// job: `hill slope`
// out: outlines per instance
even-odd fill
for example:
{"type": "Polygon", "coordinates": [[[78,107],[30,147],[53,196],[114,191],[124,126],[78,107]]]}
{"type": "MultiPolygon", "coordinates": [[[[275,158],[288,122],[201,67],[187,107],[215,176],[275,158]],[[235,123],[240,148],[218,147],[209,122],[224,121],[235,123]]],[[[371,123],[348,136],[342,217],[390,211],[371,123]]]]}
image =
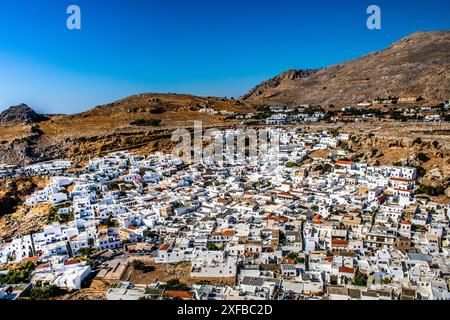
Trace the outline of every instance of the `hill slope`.
{"type": "Polygon", "coordinates": [[[127,148],[131,149],[144,147],[163,148],[164,144],[170,143],[170,134],[175,128],[193,128],[193,120],[201,120],[204,126],[220,126],[233,125],[236,121],[228,120],[226,115],[208,115],[197,111],[203,108],[210,108],[219,111],[225,110],[237,113],[253,112],[252,108],[239,101],[210,97],[198,97],[189,95],[171,94],[140,94],[123,99],[110,104],[99,106],[82,113],[71,115],[61,115],[49,116],[49,119],[38,123],[27,121],[5,123],[0,126],[0,163],[6,163],[27,164],[33,162],[61,158],[72,158],[76,160],[86,160],[93,156],[106,152],[127,148]]]}
{"type": "Polygon", "coordinates": [[[379,98],[397,97],[410,94],[417,94],[428,100],[441,102],[450,98],[450,31],[436,31],[432,32],[417,32],[395,43],[389,47],[381,51],[369,54],[358,59],[317,70],[291,70],[260,84],[241,98],[255,103],[278,104],[324,104],[344,105],[379,98]]]}

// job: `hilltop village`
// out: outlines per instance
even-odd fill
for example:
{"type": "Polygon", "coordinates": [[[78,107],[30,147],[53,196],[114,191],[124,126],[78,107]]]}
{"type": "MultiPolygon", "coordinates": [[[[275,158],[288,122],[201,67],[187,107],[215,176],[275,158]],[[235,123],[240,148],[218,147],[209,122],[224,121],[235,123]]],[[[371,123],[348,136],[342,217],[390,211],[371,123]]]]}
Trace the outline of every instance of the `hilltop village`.
{"type": "MultiPolygon", "coordinates": [[[[351,139],[351,134],[327,132],[307,133],[301,131],[272,128],[280,136],[280,147],[276,154],[277,161],[253,165],[245,158],[233,156],[223,166],[207,158],[199,163],[188,163],[169,154],[138,155],[123,151],[92,159],[81,169],[73,170],[71,161],[59,160],[22,167],[2,165],[0,174],[3,178],[26,176],[49,176],[49,184],[27,197],[25,205],[30,208],[49,205],[48,224],[39,232],[3,240],[0,244],[0,299],[53,298],[73,298],[121,300],[156,299],[233,300],[292,300],[314,299],[337,300],[450,300],[449,284],[450,266],[449,203],[440,203],[419,195],[417,180],[420,174],[416,168],[400,166],[376,166],[347,160],[346,151],[335,148],[351,139]],[[336,149],[325,156],[314,155],[317,150],[336,149]]],[[[234,130],[225,130],[223,135],[234,135],[234,130]]]]}

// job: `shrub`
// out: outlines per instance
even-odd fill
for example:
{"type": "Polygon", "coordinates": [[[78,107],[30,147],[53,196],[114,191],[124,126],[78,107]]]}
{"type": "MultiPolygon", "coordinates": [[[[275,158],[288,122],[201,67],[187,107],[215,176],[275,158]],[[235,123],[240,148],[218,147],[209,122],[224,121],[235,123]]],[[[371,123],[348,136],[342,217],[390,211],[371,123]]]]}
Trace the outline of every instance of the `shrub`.
{"type": "Polygon", "coordinates": [[[436,187],[424,185],[420,185],[420,186],[416,191],[415,193],[418,194],[426,194],[430,196],[440,196],[445,194],[445,192],[446,188],[443,186],[436,186],[436,187]]]}
{"type": "Polygon", "coordinates": [[[42,286],[40,283],[39,286],[36,286],[31,289],[30,293],[30,297],[35,300],[45,300],[50,298],[59,296],[65,294],[66,292],[58,287],[53,285],[48,285],[42,286]]]}
{"type": "Polygon", "coordinates": [[[140,260],[133,260],[132,263],[132,267],[136,270],[144,270],[145,268],[145,263],[140,260]]]}
{"type": "Polygon", "coordinates": [[[139,119],[130,123],[131,125],[142,126],[159,126],[159,125],[161,122],[161,120],[153,119],[139,119]]]}
{"type": "Polygon", "coordinates": [[[207,243],[206,247],[208,251],[218,251],[221,249],[218,246],[213,243],[207,243]]]}
{"type": "Polygon", "coordinates": [[[153,114],[161,114],[166,112],[167,111],[163,108],[161,107],[157,107],[149,111],[153,114]]]}
{"type": "Polygon", "coordinates": [[[158,236],[157,232],[154,231],[149,228],[148,228],[143,232],[143,236],[147,238],[153,238],[158,237],[158,236]]]}
{"type": "Polygon", "coordinates": [[[417,172],[418,178],[425,176],[426,172],[426,171],[423,167],[419,166],[414,167],[416,168],[417,172]]]}
{"type": "Polygon", "coordinates": [[[302,163],[292,162],[288,162],[284,165],[288,168],[299,167],[303,166],[302,165],[302,163]]]}
{"type": "Polygon", "coordinates": [[[189,289],[189,287],[185,284],[180,282],[179,279],[170,279],[166,284],[161,286],[161,289],[165,290],[182,291],[188,291],[189,289]]]}
{"type": "Polygon", "coordinates": [[[413,141],[412,145],[415,146],[413,145],[417,144],[419,145],[423,143],[422,142],[421,138],[417,138],[413,141]]]}
{"type": "Polygon", "coordinates": [[[17,284],[27,282],[30,280],[30,276],[35,266],[32,262],[28,262],[26,263],[22,263],[17,269],[11,270],[5,275],[0,275],[0,283],[7,284],[17,284]]]}
{"type": "Polygon", "coordinates": [[[12,213],[16,210],[17,206],[21,203],[20,199],[15,196],[8,194],[7,195],[1,198],[0,199],[0,216],[7,215],[12,213]]]}
{"type": "Polygon", "coordinates": [[[367,284],[367,279],[368,279],[366,275],[360,272],[358,272],[355,276],[353,280],[353,284],[357,286],[360,286],[365,287],[367,284]]]}
{"type": "Polygon", "coordinates": [[[103,220],[102,225],[103,225],[109,228],[114,228],[119,226],[118,222],[111,217],[106,218],[108,219],[103,220]]]}
{"type": "Polygon", "coordinates": [[[426,154],[421,152],[419,153],[418,153],[416,158],[420,161],[422,162],[426,162],[430,160],[430,157],[426,154]]]}
{"type": "Polygon", "coordinates": [[[78,251],[81,255],[87,257],[91,256],[94,251],[95,250],[91,247],[83,247],[85,248],[80,248],[78,251]]]}

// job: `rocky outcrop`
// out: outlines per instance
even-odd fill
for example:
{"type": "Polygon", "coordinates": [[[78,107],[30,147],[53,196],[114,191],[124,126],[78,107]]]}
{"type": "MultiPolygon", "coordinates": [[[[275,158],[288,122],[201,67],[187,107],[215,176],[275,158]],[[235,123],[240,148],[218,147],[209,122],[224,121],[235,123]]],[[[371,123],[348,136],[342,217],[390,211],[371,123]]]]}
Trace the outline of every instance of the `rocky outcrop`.
{"type": "Polygon", "coordinates": [[[21,104],[19,105],[11,107],[1,113],[0,114],[0,123],[5,124],[14,124],[23,123],[28,124],[35,123],[47,120],[48,118],[35,112],[32,108],[25,104],[21,104]]]}

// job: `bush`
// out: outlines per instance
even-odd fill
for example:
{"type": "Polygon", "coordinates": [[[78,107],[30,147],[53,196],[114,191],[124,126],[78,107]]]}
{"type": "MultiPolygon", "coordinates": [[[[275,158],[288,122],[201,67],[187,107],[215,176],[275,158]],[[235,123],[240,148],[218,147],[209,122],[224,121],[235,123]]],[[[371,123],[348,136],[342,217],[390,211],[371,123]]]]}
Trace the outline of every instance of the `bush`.
{"type": "Polygon", "coordinates": [[[158,237],[158,233],[154,231],[149,228],[148,228],[144,231],[143,232],[143,236],[146,238],[153,238],[158,237]]]}
{"type": "Polygon", "coordinates": [[[422,153],[418,153],[416,158],[420,161],[422,162],[426,162],[430,160],[430,158],[427,154],[420,152],[422,153]]]}
{"type": "Polygon", "coordinates": [[[426,194],[430,196],[440,196],[445,194],[445,192],[446,188],[443,186],[436,186],[436,187],[424,185],[420,185],[420,187],[416,190],[415,194],[426,194]]]}
{"type": "Polygon", "coordinates": [[[74,219],[74,215],[73,213],[65,214],[58,214],[59,209],[68,207],[71,204],[68,202],[66,203],[61,205],[55,206],[51,208],[47,217],[47,222],[50,223],[55,222],[66,223],[74,219]]]}
{"type": "Polygon", "coordinates": [[[367,285],[367,281],[368,277],[364,274],[360,272],[358,272],[353,280],[353,284],[357,286],[365,287],[367,285]]]}
{"type": "Polygon", "coordinates": [[[161,114],[166,112],[167,111],[163,108],[161,107],[157,107],[153,109],[150,112],[153,114],[161,114]]]}
{"type": "Polygon", "coordinates": [[[186,284],[182,283],[180,283],[179,279],[170,279],[166,284],[161,286],[161,289],[165,290],[182,291],[188,291],[189,289],[189,288],[186,284]]]}
{"type": "Polygon", "coordinates": [[[145,268],[145,263],[140,260],[133,260],[132,263],[132,267],[136,270],[144,270],[145,268]]]}
{"type": "Polygon", "coordinates": [[[26,263],[22,263],[17,269],[11,270],[5,275],[0,275],[0,283],[7,284],[17,284],[27,282],[29,282],[31,273],[35,267],[33,263],[32,262],[28,262],[26,263]]]}
{"type": "Polygon", "coordinates": [[[159,125],[161,122],[161,120],[153,119],[139,119],[130,123],[130,125],[143,126],[159,126],[159,125]]]}
{"type": "Polygon", "coordinates": [[[40,283],[39,286],[37,285],[31,289],[30,293],[30,297],[35,300],[45,300],[50,298],[59,296],[65,294],[66,292],[58,287],[53,285],[48,285],[42,286],[40,283]]]}
{"type": "Polygon", "coordinates": [[[206,247],[208,251],[218,251],[221,249],[218,246],[213,243],[207,243],[206,247]]]}
{"type": "Polygon", "coordinates": [[[91,256],[94,251],[95,250],[91,247],[83,247],[85,248],[80,248],[78,251],[81,255],[87,257],[91,256]]]}
{"type": "Polygon", "coordinates": [[[8,194],[1,198],[0,199],[0,216],[11,214],[16,210],[17,206],[21,204],[21,203],[20,199],[15,196],[8,194]]]}
{"type": "Polygon", "coordinates": [[[291,162],[287,162],[285,165],[287,168],[300,167],[302,166],[302,163],[291,162]]]}
{"type": "Polygon", "coordinates": [[[111,217],[106,218],[108,219],[103,220],[102,225],[103,225],[109,228],[114,228],[118,227],[119,223],[111,217]]]}
{"type": "Polygon", "coordinates": [[[426,171],[423,167],[419,166],[414,167],[416,168],[417,172],[418,178],[425,176],[426,172],[426,171]]]}

